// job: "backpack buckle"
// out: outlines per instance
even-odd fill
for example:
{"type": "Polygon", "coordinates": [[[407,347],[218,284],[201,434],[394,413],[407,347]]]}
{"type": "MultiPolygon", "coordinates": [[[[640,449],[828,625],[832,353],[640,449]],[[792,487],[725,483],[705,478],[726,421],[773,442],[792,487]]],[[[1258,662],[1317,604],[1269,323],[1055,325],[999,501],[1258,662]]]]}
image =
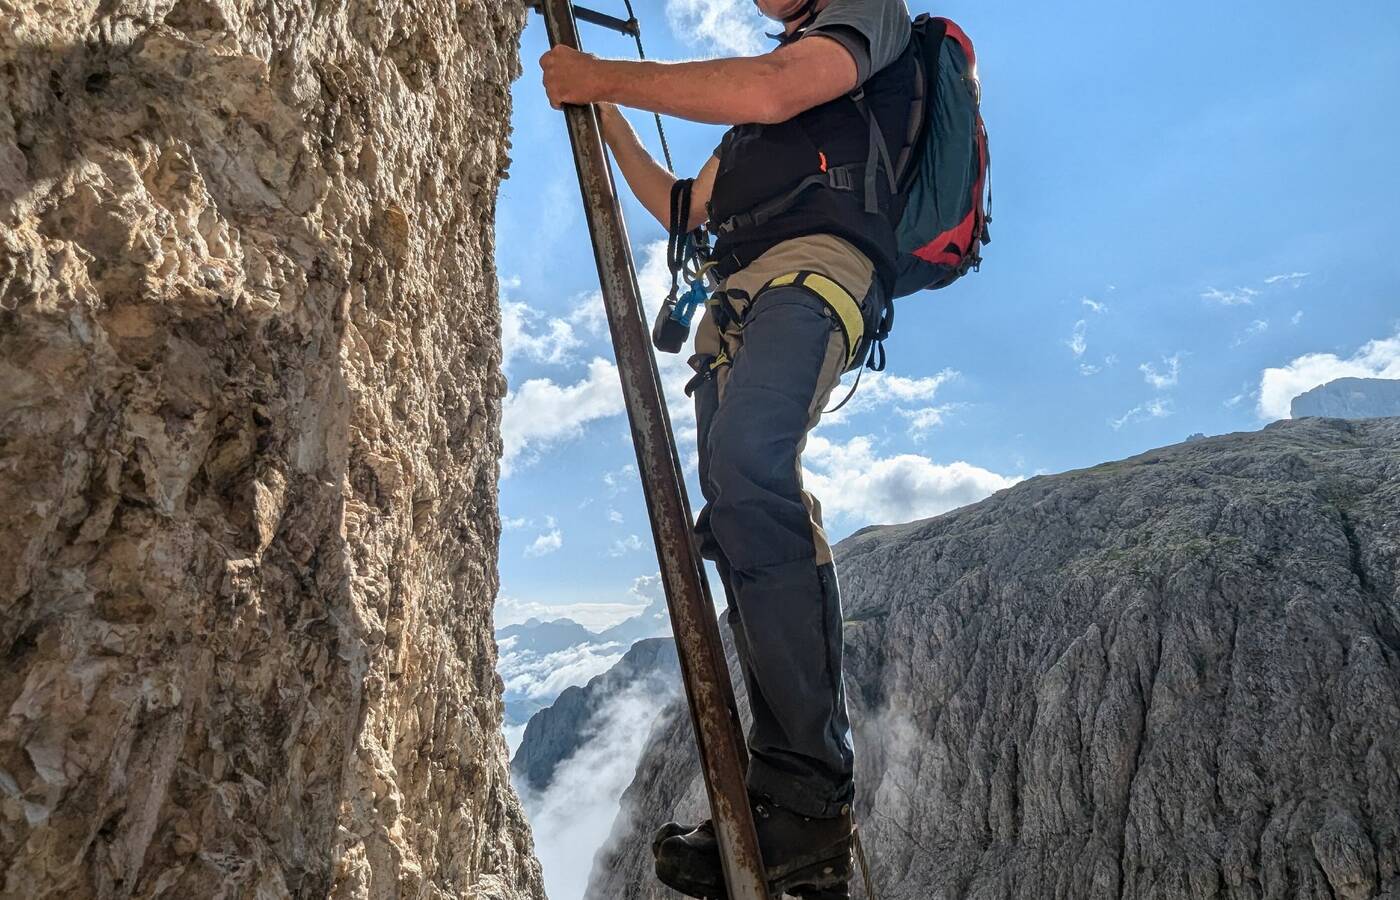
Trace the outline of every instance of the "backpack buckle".
{"type": "Polygon", "coordinates": [[[837,190],[853,190],[855,182],[850,166],[838,166],[827,169],[827,181],[830,188],[837,190]]]}

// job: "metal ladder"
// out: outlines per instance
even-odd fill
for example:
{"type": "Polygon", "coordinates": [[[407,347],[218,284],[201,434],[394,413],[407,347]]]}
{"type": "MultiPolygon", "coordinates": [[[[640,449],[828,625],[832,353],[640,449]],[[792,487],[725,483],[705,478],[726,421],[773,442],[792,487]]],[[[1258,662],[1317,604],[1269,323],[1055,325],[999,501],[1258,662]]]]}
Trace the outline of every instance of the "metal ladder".
{"type": "MultiPolygon", "coordinates": [[[[627,411],[676,644],[730,900],[770,900],[745,782],[747,754],[709,587],[693,536],[689,500],[644,316],[629,243],[594,107],[565,105],[565,114],[627,411]]],[[[575,18],[630,34],[635,33],[636,23],[573,7],[571,0],[537,0],[533,5],[543,14],[550,43],[581,49],[575,18]]]]}

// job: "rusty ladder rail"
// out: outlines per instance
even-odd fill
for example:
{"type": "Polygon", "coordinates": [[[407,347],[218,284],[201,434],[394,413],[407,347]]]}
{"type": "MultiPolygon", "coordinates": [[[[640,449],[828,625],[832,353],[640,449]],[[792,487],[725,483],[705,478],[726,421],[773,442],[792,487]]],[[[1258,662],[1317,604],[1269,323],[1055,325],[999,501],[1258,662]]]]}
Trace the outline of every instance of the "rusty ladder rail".
{"type": "MultiPolygon", "coordinates": [[[[745,783],[747,755],[709,587],[693,535],[686,488],[644,316],[627,234],[594,106],[565,105],[564,111],[602,289],[603,297],[675,639],[730,900],[770,900],[745,783]]],[[[581,49],[571,0],[534,0],[543,14],[550,43],[581,49]]]]}

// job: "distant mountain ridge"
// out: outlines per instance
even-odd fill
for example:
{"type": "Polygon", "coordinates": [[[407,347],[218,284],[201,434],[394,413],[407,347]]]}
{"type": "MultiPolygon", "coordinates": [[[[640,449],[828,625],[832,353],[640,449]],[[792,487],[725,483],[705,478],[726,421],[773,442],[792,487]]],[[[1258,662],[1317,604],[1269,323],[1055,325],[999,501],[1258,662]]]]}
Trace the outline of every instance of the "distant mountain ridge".
{"type": "Polygon", "coordinates": [[[585,643],[598,642],[600,636],[574,621],[566,618],[546,621],[531,617],[524,623],[505,627],[495,631],[497,643],[505,649],[538,653],[552,653],[585,643]]]}
{"type": "Polygon", "coordinates": [[[595,632],[568,618],[545,620],[535,618],[496,630],[495,635],[499,651],[498,671],[504,684],[505,725],[518,727],[527,723],[535,713],[551,704],[567,687],[583,684],[616,664],[637,641],[670,635],[670,622],[664,597],[653,598],[641,612],[599,632],[595,632]]]}
{"type": "Polygon", "coordinates": [[[1334,380],[1305,392],[1291,401],[1291,414],[1294,418],[1309,417],[1324,417],[1357,419],[1400,416],[1400,379],[1346,377],[1334,380]]]}

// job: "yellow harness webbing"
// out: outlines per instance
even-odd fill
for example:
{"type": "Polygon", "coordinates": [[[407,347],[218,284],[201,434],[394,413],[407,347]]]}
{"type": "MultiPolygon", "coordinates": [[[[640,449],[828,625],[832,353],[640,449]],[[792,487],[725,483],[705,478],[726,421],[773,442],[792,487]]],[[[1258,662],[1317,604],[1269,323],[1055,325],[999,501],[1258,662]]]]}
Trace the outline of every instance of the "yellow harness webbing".
{"type": "Polygon", "coordinates": [[[796,271],[773,278],[764,288],[792,285],[806,288],[818,296],[833,313],[840,327],[846,342],[846,358],[843,370],[848,370],[854,361],[865,329],[864,317],[858,302],[838,283],[822,274],[810,271],[796,271]]]}

